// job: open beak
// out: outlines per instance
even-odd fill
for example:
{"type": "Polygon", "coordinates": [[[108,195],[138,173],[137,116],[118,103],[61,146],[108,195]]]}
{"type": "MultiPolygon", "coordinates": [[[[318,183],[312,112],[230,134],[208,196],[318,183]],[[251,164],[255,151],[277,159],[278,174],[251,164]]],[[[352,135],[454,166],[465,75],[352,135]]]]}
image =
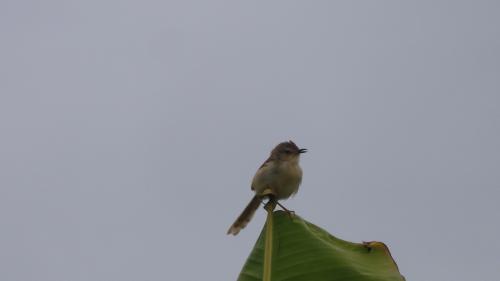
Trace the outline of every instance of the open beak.
{"type": "Polygon", "coordinates": [[[308,152],[306,151],[308,150],[304,148],[300,148],[302,149],[299,149],[299,154],[304,153],[308,152]]]}

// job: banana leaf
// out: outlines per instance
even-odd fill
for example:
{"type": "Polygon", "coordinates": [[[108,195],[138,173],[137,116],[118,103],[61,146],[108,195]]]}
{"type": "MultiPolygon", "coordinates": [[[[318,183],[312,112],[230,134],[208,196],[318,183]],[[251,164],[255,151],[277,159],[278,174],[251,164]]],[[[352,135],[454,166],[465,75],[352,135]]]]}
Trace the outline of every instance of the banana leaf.
{"type": "MultiPolygon", "coordinates": [[[[381,242],[375,242],[353,243],[336,238],[324,230],[295,215],[291,217],[288,213],[281,211],[276,211],[272,213],[271,225],[272,233],[269,246],[271,250],[270,262],[267,266],[272,281],[402,281],[406,279],[401,275],[386,245],[381,242]]],[[[263,281],[264,258],[267,223],[263,229],[239,276],[237,281],[263,281]]]]}

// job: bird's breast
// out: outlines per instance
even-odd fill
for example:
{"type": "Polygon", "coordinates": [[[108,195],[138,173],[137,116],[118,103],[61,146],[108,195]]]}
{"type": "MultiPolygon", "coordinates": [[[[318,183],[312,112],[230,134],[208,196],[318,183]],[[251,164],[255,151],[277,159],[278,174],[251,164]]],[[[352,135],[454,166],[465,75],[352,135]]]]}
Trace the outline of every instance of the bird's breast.
{"type": "Polygon", "coordinates": [[[264,167],[257,172],[254,178],[252,185],[257,194],[264,192],[264,190],[271,189],[277,198],[278,199],[286,199],[297,192],[302,179],[302,171],[297,162],[283,162],[278,165],[275,164],[264,167]]]}

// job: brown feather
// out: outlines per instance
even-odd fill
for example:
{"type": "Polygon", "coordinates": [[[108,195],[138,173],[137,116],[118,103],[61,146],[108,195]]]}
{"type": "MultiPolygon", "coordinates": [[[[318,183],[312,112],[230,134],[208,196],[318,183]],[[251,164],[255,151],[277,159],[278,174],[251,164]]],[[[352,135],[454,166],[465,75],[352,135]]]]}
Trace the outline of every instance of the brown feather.
{"type": "Polygon", "coordinates": [[[227,232],[227,234],[237,235],[241,229],[243,229],[249,223],[258,207],[260,206],[261,201],[259,197],[255,195],[240,215],[236,220],[231,226],[227,232]]]}

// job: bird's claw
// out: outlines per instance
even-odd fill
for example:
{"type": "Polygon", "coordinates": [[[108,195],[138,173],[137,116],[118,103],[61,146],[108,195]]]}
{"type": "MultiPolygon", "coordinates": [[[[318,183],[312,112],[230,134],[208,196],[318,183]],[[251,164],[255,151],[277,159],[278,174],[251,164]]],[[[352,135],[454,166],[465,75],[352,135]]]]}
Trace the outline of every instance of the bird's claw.
{"type": "Polygon", "coordinates": [[[296,215],[295,216],[295,211],[287,210],[284,211],[288,214],[288,217],[289,215],[290,219],[293,219],[296,215]]]}

